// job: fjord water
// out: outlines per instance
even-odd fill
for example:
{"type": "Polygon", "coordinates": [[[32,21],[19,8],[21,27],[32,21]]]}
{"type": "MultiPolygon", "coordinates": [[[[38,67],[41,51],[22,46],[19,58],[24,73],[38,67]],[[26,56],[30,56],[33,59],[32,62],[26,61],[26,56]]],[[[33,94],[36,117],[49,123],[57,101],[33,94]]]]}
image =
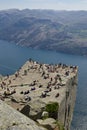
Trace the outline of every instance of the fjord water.
{"type": "Polygon", "coordinates": [[[65,63],[69,65],[78,65],[79,69],[78,78],[77,98],[74,113],[74,115],[71,128],[73,130],[86,130],[87,128],[87,57],[79,56],[72,55],[59,53],[51,51],[36,50],[31,48],[24,47],[18,46],[12,43],[9,43],[5,41],[0,41],[0,74],[4,75],[8,74],[12,74],[20,67],[30,58],[31,58],[37,61],[44,63],[58,63],[60,62],[65,63]]]}

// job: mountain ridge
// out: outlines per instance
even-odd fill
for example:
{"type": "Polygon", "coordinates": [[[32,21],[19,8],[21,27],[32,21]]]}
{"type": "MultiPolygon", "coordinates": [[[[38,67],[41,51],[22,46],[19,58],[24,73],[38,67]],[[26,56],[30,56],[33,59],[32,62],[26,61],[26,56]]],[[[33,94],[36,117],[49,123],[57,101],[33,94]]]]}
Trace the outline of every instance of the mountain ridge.
{"type": "Polygon", "coordinates": [[[87,11],[63,11],[43,10],[31,10],[27,9],[21,10],[15,9],[11,10],[13,9],[9,10],[0,11],[0,39],[2,40],[6,40],[10,42],[14,42],[20,45],[25,46],[31,47],[39,49],[55,50],[55,51],[73,54],[83,55],[87,55],[87,11]]]}

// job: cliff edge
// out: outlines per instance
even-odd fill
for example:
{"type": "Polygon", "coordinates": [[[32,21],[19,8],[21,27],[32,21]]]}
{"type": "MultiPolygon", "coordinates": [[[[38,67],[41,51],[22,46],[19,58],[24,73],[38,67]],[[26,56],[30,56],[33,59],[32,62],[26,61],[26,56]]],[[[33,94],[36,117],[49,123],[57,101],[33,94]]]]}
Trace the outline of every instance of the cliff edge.
{"type": "MultiPolygon", "coordinates": [[[[14,75],[8,75],[0,79],[0,99],[10,105],[14,108],[33,120],[37,122],[38,125],[41,125],[45,127],[49,130],[53,130],[58,129],[56,130],[61,130],[60,126],[61,128],[62,126],[62,130],[69,130],[72,119],[73,113],[76,97],[77,81],[78,83],[77,77],[78,71],[78,67],[76,66],[67,66],[66,64],[62,64],[60,63],[55,65],[51,64],[45,64],[39,63],[30,59],[18,70],[16,71],[14,75]]],[[[11,121],[11,125],[12,124],[12,120],[10,119],[17,117],[17,113],[15,117],[15,110],[14,112],[12,108],[12,115],[8,113],[10,113],[10,107],[7,111],[6,108],[8,108],[5,104],[1,102],[2,105],[0,105],[2,115],[3,115],[3,110],[5,115],[6,112],[6,119],[10,116],[12,117],[10,118],[6,121],[3,120],[3,116],[1,117],[0,117],[2,121],[2,124],[6,123],[9,125],[11,121]]],[[[24,119],[23,121],[22,119],[22,115],[17,112],[18,114],[17,122],[23,122],[24,126],[31,128],[35,130],[40,129],[42,129],[37,127],[35,128],[32,122],[31,126],[27,126],[24,119]],[[19,114],[21,118],[19,120],[19,114]]],[[[13,119],[13,123],[14,125],[11,127],[15,126],[15,124],[13,119]]],[[[4,124],[0,127],[5,126],[4,124]]],[[[30,122],[32,121],[29,118],[30,122]]],[[[28,120],[27,117],[26,120],[28,120]]]]}

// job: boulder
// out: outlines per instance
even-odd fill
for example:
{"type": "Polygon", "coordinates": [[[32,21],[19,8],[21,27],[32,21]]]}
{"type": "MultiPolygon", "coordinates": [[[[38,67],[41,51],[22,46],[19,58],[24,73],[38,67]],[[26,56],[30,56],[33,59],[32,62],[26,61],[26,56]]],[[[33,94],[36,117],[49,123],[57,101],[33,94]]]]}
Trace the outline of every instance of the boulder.
{"type": "Polygon", "coordinates": [[[42,127],[37,125],[34,121],[29,118],[28,118],[19,112],[12,108],[8,105],[4,103],[4,102],[0,100],[0,130],[48,130],[42,127]]]}
{"type": "Polygon", "coordinates": [[[42,118],[42,114],[44,107],[45,109],[46,104],[43,102],[39,100],[35,100],[35,101],[29,103],[30,108],[29,117],[33,119],[34,120],[36,120],[42,118]]]}
{"type": "Polygon", "coordinates": [[[56,125],[56,120],[52,118],[48,118],[43,120],[39,119],[37,121],[38,123],[43,126],[50,130],[52,130],[56,127],[57,123],[56,125]]]}

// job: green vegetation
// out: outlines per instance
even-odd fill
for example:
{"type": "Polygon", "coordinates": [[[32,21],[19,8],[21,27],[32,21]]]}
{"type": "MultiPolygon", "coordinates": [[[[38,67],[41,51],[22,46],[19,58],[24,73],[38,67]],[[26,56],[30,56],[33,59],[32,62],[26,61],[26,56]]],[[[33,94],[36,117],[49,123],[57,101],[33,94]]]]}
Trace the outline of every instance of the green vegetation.
{"type": "Polygon", "coordinates": [[[65,130],[65,129],[62,123],[58,122],[57,123],[59,130],[65,130]]]}
{"type": "Polygon", "coordinates": [[[57,118],[59,105],[57,102],[52,102],[48,104],[47,103],[45,110],[49,113],[49,117],[52,117],[56,119],[57,118]]]}

